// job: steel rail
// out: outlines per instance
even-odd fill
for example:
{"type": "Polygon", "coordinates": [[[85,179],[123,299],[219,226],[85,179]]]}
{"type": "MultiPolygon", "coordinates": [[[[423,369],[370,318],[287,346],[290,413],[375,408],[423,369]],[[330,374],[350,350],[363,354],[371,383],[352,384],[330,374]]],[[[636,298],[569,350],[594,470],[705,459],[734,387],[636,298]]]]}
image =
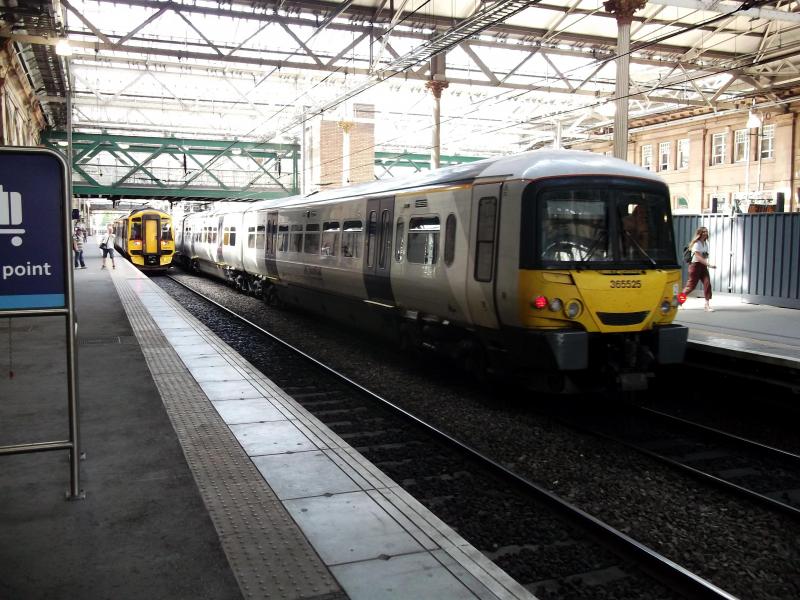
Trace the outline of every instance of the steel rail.
{"type": "Polygon", "coordinates": [[[617,530],[533,482],[513,472],[499,463],[373,392],[249,320],[172,276],[166,277],[238,320],[244,323],[310,362],[321,369],[395,412],[404,416],[434,436],[449,443],[460,451],[558,512],[623,557],[634,562],[637,566],[669,588],[692,598],[722,600],[739,600],[735,596],[718,587],[623,533],[617,530]]]}
{"type": "Polygon", "coordinates": [[[795,518],[800,518],[800,509],[721,478],[670,458],[612,434],[599,431],[580,424],[567,418],[554,415],[548,415],[566,426],[602,439],[608,440],[634,450],[655,460],[663,463],[677,470],[682,471],[706,483],[712,484],[740,495],[777,511],[795,518]]]}

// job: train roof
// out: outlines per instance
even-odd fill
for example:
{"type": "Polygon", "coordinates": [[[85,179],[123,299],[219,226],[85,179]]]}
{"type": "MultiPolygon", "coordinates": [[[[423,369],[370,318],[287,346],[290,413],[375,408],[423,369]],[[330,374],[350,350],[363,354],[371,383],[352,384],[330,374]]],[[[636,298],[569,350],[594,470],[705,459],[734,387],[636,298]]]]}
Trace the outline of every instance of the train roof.
{"type": "Polygon", "coordinates": [[[251,204],[227,203],[223,206],[218,205],[211,213],[193,213],[206,215],[237,212],[323,203],[342,199],[405,192],[422,189],[469,183],[484,179],[539,179],[557,176],[578,175],[605,175],[645,179],[663,183],[662,179],[654,173],[626,161],[586,151],[564,150],[539,150],[508,156],[496,157],[420,173],[405,177],[382,180],[290,197],[260,201],[251,204]]]}

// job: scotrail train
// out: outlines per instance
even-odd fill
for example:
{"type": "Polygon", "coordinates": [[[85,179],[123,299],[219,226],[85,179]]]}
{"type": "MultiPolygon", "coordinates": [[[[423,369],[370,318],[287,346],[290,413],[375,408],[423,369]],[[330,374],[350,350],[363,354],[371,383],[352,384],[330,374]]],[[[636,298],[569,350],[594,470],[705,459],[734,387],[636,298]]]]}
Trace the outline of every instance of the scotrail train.
{"type": "Polygon", "coordinates": [[[171,265],[174,257],[175,243],[172,228],[172,216],[162,211],[145,207],[131,210],[127,216],[118,219],[114,222],[115,240],[115,248],[132,263],[140,269],[150,271],[160,271],[167,270],[171,265]]]}
{"type": "Polygon", "coordinates": [[[656,365],[683,361],[688,329],[672,323],[678,309],[681,272],[675,251],[668,188],[659,176],[620,160],[577,151],[537,151],[441,169],[400,180],[380,181],[312,194],[249,204],[224,203],[211,212],[188,214],[176,227],[176,259],[195,270],[221,278],[268,301],[294,304],[320,313],[395,332],[402,345],[432,348],[445,352],[473,371],[512,372],[545,389],[562,391],[603,388],[643,389],[656,365]]]}

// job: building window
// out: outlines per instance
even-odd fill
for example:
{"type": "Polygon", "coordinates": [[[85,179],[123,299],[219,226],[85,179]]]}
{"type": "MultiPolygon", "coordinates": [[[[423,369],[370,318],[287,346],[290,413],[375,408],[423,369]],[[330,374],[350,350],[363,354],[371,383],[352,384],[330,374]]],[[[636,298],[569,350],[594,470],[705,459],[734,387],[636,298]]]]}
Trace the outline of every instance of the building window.
{"type": "Polygon", "coordinates": [[[749,154],[749,130],[747,129],[735,130],[734,162],[744,162],[748,160],[749,154]]]}
{"type": "Polygon", "coordinates": [[[678,156],[677,163],[677,169],[684,169],[688,168],[689,164],[689,138],[686,138],[678,140],[677,145],[678,156]]]}
{"type": "Polygon", "coordinates": [[[715,133],[712,137],[712,149],[711,164],[716,165],[723,164],[725,155],[727,133],[715,133]]]}
{"type": "Polygon", "coordinates": [[[761,133],[761,142],[760,155],[761,159],[770,159],[774,158],[774,141],[775,125],[773,124],[762,126],[761,133]]]}
{"type": "Polygon", "coordinates": [[[641,166],[648,170],[652,170],[652,146],[648,144],[641,147],[641,166]]]}
{"type": "Polygon", "coordinates": [[[670,166],[671,142],[661,142],[659,145],[659,171],[665,171],[669,170],[670,166]]]}

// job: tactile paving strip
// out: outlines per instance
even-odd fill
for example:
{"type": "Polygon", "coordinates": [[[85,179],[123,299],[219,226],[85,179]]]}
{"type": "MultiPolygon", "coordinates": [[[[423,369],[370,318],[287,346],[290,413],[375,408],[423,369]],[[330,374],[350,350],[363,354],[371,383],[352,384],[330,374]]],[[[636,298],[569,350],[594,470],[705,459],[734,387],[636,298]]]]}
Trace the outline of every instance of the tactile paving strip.
{"type": "Polygon", "coordinates": [[[348,599],[328,570],[226,426],[129,285],[125,277],[115,273],[112,278],[145,357],[227,557],[245,598],[340,600],[348,599]]]}

